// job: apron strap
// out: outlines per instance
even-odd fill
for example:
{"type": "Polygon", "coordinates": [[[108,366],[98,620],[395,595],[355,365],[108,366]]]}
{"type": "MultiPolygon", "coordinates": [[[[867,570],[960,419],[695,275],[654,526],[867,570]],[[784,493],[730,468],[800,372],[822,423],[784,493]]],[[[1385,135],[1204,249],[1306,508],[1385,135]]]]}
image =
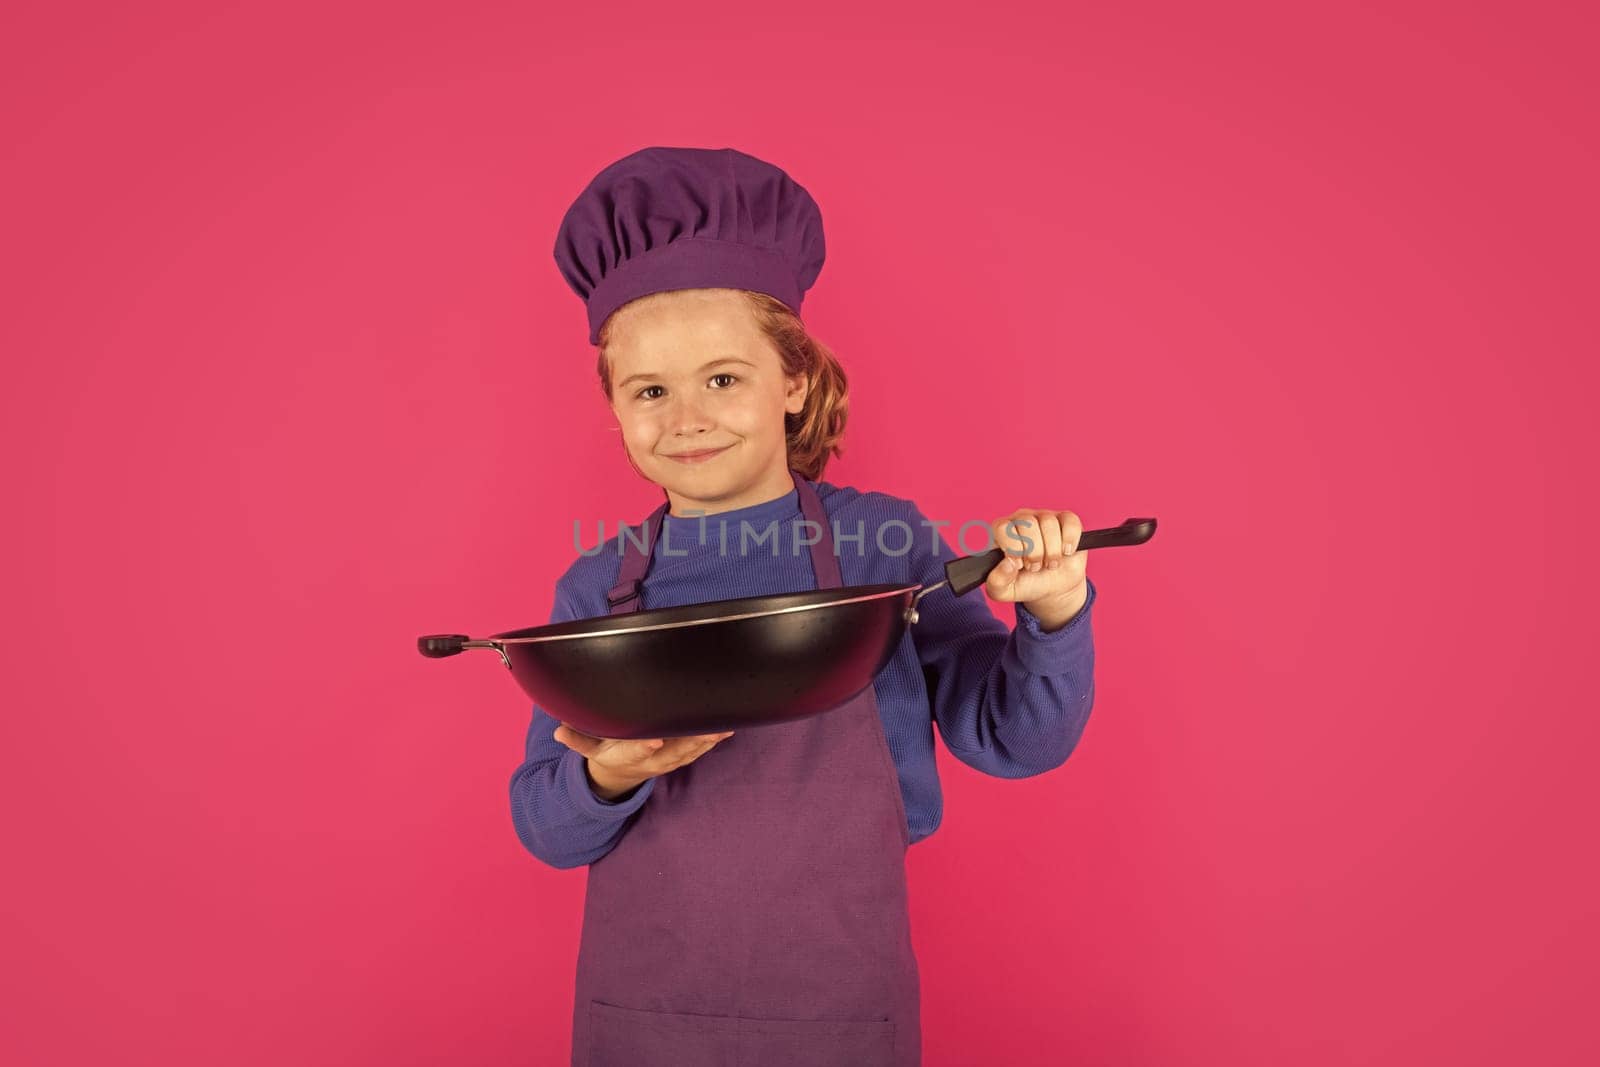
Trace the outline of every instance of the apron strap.
{"type": "Polygon", "coordinates": [[[643,578],[649,568],[655,544],[659,536],[670,501],[662,503],[645,522],[642,537],[638,539],[623,534],[624,554],[617,583],[608,593],[609,614],[622,614],[638,610],[641,602],[643,578]]]}
{"type": "Polygon", "coordinates": [[[809,546],[818,589],[835,589],[843,586],[839,562],[834,550],[829,518],[813,487],[795,471],[791,471],[798,492],[804,518],[818,525],[819,531],[818,540],[809,546]]]}

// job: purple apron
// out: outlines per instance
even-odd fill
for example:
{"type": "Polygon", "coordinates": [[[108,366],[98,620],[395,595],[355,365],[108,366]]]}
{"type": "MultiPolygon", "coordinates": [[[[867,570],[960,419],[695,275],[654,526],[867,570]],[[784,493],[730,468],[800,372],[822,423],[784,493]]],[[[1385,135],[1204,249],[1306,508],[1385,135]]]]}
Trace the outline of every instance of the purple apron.
{"type": "MultiPolygon", "coordinates": [[[[909,837],[900,786],[878,712],[872,685],[838,708],[798,721],[741,729],[690,764],[662,775],[614,849],[590,865],[576,977],[572,1053],[573,1067],[902,1067],[921,1063],[920,985],[910,932],[905,865],[909,837]]],[[[843,586],[828,518],[811,484],[792,471],[804,517],[818,524],[822,537],[810,548],[818,589],[843,586]]],[[[636,611],[667,504],[649,519],[647,551],[628,538],[611,614],[636,611]]]]}

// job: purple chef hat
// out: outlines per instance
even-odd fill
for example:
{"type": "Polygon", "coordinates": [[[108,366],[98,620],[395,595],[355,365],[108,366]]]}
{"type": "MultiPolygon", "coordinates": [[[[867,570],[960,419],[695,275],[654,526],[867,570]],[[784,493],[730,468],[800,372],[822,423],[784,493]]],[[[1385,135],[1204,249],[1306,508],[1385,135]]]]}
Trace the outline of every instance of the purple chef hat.
{"type": "Polygon", "coordinates": [[[810,194],[778,167],[731,148],[644,147],[600,170],[567,211],[557,233],[554,255],[563,278],[587,305],[591,344],[598,344],[600,327],[611,313],[631,300],[657,291],[710,287],[743,289],[770,294],[799,315],[803,296],[819,275],[826,254],[821,213],[810,194]]]}

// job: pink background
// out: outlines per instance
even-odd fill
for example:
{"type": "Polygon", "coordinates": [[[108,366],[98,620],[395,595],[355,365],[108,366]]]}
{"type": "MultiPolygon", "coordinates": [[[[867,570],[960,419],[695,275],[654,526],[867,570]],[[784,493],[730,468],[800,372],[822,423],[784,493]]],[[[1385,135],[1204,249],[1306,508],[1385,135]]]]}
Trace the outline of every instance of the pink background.
{"type": "Polygon", "coordinates": [[[3,414],[9,553],[3,729],[5,1063],[564,1064],[585,872],[547,869],[517,843],[506,801],[529,705],[487,652],[434,663],[414,651],[420,633],[492,633],[545,621],[553,581],[573,557],[572,520],[638,521],[659,499],[626,465],[595,381],[581,307],[550,258],[559,215],[596,169],[645,144],[735,146],[783,165],[824,207],[829,259],[804,313],[852,377],[850,449],[827,480],[901,494],[954,523],[1027,506],[1075,509],[1090,528],[1155,514],[1161,530],[1149,545],[1095,554],[1098,703],[1080,749],[1062,770],[1024,781],[986,778],[942,753],[945,823],[908,858],[929,1064],[1455,1064],[1595,1062],[1596,924],[1593,649],[1595,168],[1591,26],[1537,4],[1336,7],[1292,14],[1282,5],[787,6],[262,5],[191,5],[8,8],[0,38],[5,93],[3,414]]]}

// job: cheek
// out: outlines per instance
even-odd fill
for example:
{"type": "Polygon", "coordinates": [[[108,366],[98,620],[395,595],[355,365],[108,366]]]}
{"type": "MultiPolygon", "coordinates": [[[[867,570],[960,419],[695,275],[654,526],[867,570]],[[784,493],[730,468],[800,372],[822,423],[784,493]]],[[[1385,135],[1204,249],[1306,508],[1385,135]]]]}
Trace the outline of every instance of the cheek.
{"type": "Polygon", "coordinates": [[[785,415],[784,401],[781,394],[764,394],[759,396],[748,394],[736,402],[731,402],[721,414],[722,422],[752,436],[775,427],[781,432],[785,415]]]}
{"type": "Polygon", "coordinates": [[[649,410],[634,410],[622,416],[617,420],[624,434],[631,436],[641,436],[651,433],[660,419],[649,410]]]}
{"type": "Polygon", "coordinates": [[[636,417],[631,417],[626,419],[619,420],[618,424],[621,431],[620,436],[630,445],[638,445],[646,443],[654,436],[649,427],[648,420],[643,420],[636,417]]]}

